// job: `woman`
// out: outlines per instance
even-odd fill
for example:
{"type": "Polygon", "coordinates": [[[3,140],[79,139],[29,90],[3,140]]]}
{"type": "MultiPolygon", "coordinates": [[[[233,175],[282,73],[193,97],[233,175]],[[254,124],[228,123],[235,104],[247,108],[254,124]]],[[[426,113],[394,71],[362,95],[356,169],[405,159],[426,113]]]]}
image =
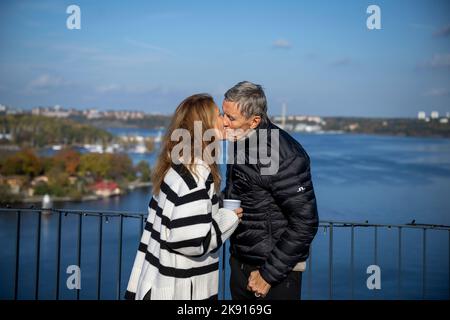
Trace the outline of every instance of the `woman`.
{"type": "Polygon", "coordinates": [[[218,287],[218,251],[221,245],[235,231],[242,213],[242,207],[233,211],[219,207],[217,194],[220,184],[220,177],[218,165],[209,159],[200,159],[215,141],[203,141],[204,132],[214,130],[216,138],[223,139],[223,122],[218,109],[210,95],[198,94],[187,98],[177,108],[164,139],[161,152],[152,176],[153,188],[153,196],[149,205],[149,213],[124,298],[137,300],[146,299],[183,299],[217,299],[218,287]],[[197,128],[201,123],[201,138],[197,128]],[[186,139],[187,135],[195,139],[186,139]]]}

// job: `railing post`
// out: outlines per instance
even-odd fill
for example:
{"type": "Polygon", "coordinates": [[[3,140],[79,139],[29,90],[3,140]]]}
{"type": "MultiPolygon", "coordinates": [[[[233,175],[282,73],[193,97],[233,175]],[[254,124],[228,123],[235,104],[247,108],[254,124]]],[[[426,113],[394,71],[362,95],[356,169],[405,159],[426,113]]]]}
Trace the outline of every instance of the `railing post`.
{"type": "Polygon", "coordinates": [[[329,225],[330,230],[329,235],[329,299],[332,300],[333,298],[333,223],[330,222],[329,225]]]}
{"type": "Polygon", "coordinates": [[[20,257],[20,236],[21,216],[21,211],[19,210],[17,211],[16,230],[16,257],[15,261],[14,282],[14,300],[18,300],[18,283],[19,277],[20,257]]]}
{"type": "Polygon", "coordinates": [[[354,298],[354,224],[352,224],[351,229],[351,251],[350,264],[350,268],[351,294],[351,300],[355,299],[354,298]]]}
{"type": "Polygon", "coordinates": [[[124,215],[120,214],[120,218],[119,235],[119,240],[118,269],[118,275],[117,294],[117,299],[120,300],[121,298],[121,283],[122,263],[122,248],[123,228],[123,216],[124,215]]]}
{"type": "Polygon", "coordinates": [[[35,294],[35,300],[38,300],[39,296],[39,285],[40,265],[40,252],[41,232],[41,225],[42,213],[40,210],[38,213],[37,238],[37,240],[36,247],[37,245],[36,252],[36,269],[35,294]]]}
{"type": "MultiPolygon", "coordinates": [[[[81,258],[82,238],[82,219],[83,215],[80,211],[79,215],[78,224],[78,235],[77,254],[77,259],[78,267],[81,273],[81,275],[80,275],[82,278],[81,265],[81,258]]],[[[80,289],[76,289],[77,291],[77,300],[79,300],[80,296],[80,289]]]]}
{"type": "Polygon", "coordinates": [[[97,271],[98,275],[97,292],[97,300],[101,299],[100,298],[101,290],[101,275],[102,251],[102,243],[103,223],[103,218],[100,214],[99,219],[99,240],[98,259],[98,266],[97,271]]]}
{"type": "Polygon", "coordinates": [[[402,271],[402,227],[398,227],[398,299],[401,299],[401,289],[402,281],[401,283],[402,271]]]}
{"type": "Polygon", "coordinates": [[[374,226],[374,264],[377,265],[378,265],[377,260],[377,250],[378,234],[378,227],[376,226],[374,226]]]}
{"type": "Polygon", "coordinates": [[[57,236],[57,242],[56,263],[56,300],[59,300],[60,284],[60,277],[61,257],[61,230],[62,216],[62,212],[58,210],[57,236]]]}
{"type": "Polygon", "coordinates": [[[422,283],[423,281],[422,290],[422,299],[425,300],[426,294],[426,253],[426,233],[427,229],[425,228],[423,228],[423,268],[422,283]]]}
{"type": "Polygon", "coordinates": [[[312,242],[309,251],[308,267],[307,271],[308,275],[308,288],[309,298],[311,301],[313,296],[312,293],[312,275],[313,269],[312,271],[313,262],[312,264],[313,255],[312,242]]]}

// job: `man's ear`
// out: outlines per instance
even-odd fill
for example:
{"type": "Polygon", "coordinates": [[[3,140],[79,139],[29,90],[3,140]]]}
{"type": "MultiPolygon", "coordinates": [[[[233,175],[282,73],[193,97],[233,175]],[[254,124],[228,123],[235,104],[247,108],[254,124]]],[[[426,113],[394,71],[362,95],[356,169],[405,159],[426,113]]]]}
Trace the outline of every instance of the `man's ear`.
{"type": "Polygon", "coordinates": [[[261,117],[257,115],[258,116],[254,116],[251,122],[251,126],[250,124],[251,129],[256,129],[259,125],[261,122],[261,117]]]}

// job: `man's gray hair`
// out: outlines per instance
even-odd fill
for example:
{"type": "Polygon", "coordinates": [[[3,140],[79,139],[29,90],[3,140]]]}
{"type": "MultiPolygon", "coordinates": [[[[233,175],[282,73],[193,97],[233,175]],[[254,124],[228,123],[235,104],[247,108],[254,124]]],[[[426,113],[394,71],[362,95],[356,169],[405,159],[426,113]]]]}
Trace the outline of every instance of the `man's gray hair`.
{"type": "Polygon", "coordinates": [[[225,100],[236,103],[239,109],[243,115],[247,118],[257,115],[261,117],[264,122],[267,118],[267,101],[263,89],[261,85],[256,84],[246,81],[242,81],[237,84],[227,91],[224,96],[225,100]]]}

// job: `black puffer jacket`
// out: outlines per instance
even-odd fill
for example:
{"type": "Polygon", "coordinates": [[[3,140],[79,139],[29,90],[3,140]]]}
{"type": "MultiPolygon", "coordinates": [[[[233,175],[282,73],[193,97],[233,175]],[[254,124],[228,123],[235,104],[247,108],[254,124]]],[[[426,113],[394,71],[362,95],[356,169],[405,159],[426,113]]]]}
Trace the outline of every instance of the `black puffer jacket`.
{"type": "MultiPolygon", "coordinates": [[[[224,198],[240,199],[244,214],[242,221],[230,239],[231,244],[230,248],[231,254],[241,261],[250,265],[259,266],[261,275],[269,284],[274,285],[284,280],[298,262],[308,259],[310,245],[317,231],[318,223],[317,205],[311,178],[309,157],[301,145],[287,133],[272,123],[268,122],[259,126],[255,133],[258,141],[256,148],[260,149],[265,144],[269,151],[271,146],[275,147],[272,129],[279,129],[279,167],[278,172],[268,175],[262,175],[262,169],[268,166],[258,157],[256,164],[252,164],[249,158],[255,150],[247,137],[245,153],[236,152],[237,143],[229,144],[229,150],[234,145],[234,162],[227,165],[226,187],[224,191],[224,198]],[[261,130],[267,130],[267,140],[259,139],[261,130]],[[245,164],[239,164],[237,158],[245,154],[245,164]]],[[[275,159],[276,154],[271,158],[275,159]]]]}

